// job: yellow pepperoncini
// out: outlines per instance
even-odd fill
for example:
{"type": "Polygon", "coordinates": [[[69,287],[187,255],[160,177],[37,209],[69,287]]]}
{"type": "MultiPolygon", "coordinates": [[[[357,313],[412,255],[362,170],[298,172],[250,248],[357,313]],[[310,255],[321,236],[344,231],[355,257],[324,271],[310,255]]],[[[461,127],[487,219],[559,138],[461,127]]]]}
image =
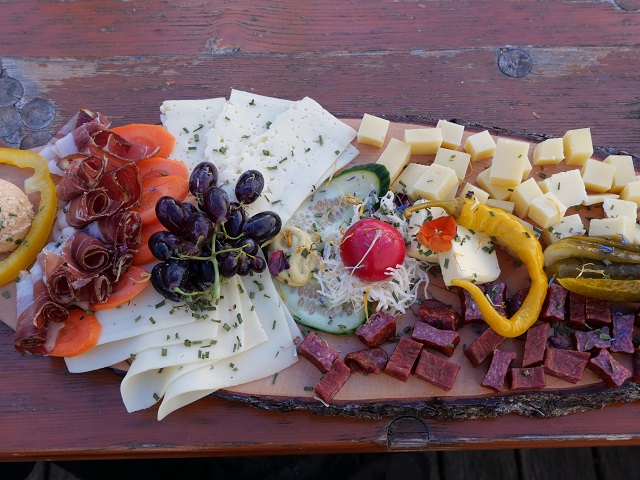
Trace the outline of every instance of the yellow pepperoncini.
{"type": "Polygon", "coordinates": [[[33,152],[6,148],[0,148],[0,163],[11,165],[21,168],[34,170],[34,174],[26,179],[24,183],[25,193],[30,194],[38,191],[40,195],[38,210],[34,217],[28,234],[17,248],[4,260],[0,262],[0,286],[4,285],[15,279],[21,270],[28,268],[35,260],[38,254],[42,250],[48,239],[56,213],[57,207],[56,189],[51,177],[47,163],[41,156],[33,152]]]}
{"type": "Polygon", "coordinates": [[[457,223],[471,230],[484,232],[502,242],[515,253],[527,268],[531,281],[531,288],[521,307],[511,318],[507,318],[496,311],[493,305],[486,297],[480,288],[468,281],[460,280],[452,280],[451,284],[462,287],[469,292],[478,305],[480,311],[488,325],[498,334],[505,337],[516,337],[526,332],[538,319],[547,293],[548,281],[544,269],[544,257],[541,245],[532,233],[522,225],[518,218],[502,210],[477,203],[463,197],[452,200],[427,202],[405,209],[405,216],[410,217],[412,213],[423,208],[440,207],[456,218],[457,223]]]}

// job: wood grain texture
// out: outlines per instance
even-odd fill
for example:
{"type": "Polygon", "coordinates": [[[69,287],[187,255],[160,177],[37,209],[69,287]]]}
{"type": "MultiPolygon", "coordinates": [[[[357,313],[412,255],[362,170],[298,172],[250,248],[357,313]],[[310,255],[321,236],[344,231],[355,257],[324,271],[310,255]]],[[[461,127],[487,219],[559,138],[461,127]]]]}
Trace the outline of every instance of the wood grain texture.
{"type": "Polygon", "coordinates": [[[592,450],[588,448],[567,448],[563,449],[550,449],[540,450],[524,449],[517,452],[521,466],[522,480],[535,480],[539,479],[552,480],[595,480],[602,477],[598,476],[592,457],[592,450]]]}

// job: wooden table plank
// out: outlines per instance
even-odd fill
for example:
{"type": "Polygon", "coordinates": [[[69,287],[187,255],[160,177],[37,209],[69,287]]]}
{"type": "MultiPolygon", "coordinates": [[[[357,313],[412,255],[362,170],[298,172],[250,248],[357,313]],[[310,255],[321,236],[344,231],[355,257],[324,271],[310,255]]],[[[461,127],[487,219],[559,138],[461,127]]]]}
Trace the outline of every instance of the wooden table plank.
{"type": "MultiPolygon", "coordinates": [[[[326,1],[319,7],[317,3],[288,0],[273,2],[256,2],[249,0],[211,3],[203,0],[177,3],[162,1],[105,2],[98,0],[75,2],[71,11],[68,3],[40,0],[2,2],[3,15],[7,20],[3,26],[3,40],[0,44],[0,55],[12,55],[16,52],[25,57],[57,56],[175,54],[225,54],[237,51],[252,53],[355,52],[369,53],[383,51],[442,50],[446,40],[446,49],[470,49],[511,45],[564,46],[638,46],[637,30],[640,18],[610,1],[580,1],[556,0],[544,2],[494,2],[480,1],[448,2],[326,1]]],[[[633,0],[617,2],[629,9],[638,8],[633,0]]]]}
{"type": "Polygon", "coordinates": [[[636,475],[640,468],[640,458],[637,447],[623,447],[613,448],[601,447],[594,449],[594,456],[596,469],[598,473],[598,478],[602,480],[617,480],[636,475]]]}
{"type": "Polygon", "coordinates": [[[486,451],[444,452],[442,455],[443,461],[441,475],[447,479],[468,479],[472,478],[478,480],[511,480],[520,478],[518,474],[518,467],[515,450],[491,450],[486,451]]]}
{"type": "Polygon", "coordinates": [[[558,448],[556,449],[525,449],[518,451],[520,460],[522,480],[535,480],[539,479],[552,480],[594,480],[601,478],[597,474],[591,448],[558,448]]]}

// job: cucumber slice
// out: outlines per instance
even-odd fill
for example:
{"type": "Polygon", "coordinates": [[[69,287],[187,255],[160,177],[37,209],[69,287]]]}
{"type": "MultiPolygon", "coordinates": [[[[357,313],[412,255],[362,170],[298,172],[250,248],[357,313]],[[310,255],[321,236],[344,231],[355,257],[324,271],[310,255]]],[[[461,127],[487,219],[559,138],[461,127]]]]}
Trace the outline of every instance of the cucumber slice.
{"type": "Polygon", "coordinates": [[[295,226],[311,234],[316,233],[323,239],[329,232],[334,232],[342,226],[348,226],[353,216],[353,205],[345,200],[348,195],[365,200],[372,197],[382,197],[387,193],[390,183],[390,177],[387,168],[382,165],[372,163],[352,167],[338,174],[320,187],[305,200],[289,221],[288,225],[295,226]]]}
{"type": "Polygon", "coordinates": [[[308,284],[302,287],[293,287],[276,281],[284,301],[295,321],[300,324],[316,330],[338,335],[353,333],[366,319],[364,307],[357,314],[350,303],[344,304],[337,307],[328,307],[322,296],[316,292],[319,288],[318,281],[313,278],[308,284]]]}

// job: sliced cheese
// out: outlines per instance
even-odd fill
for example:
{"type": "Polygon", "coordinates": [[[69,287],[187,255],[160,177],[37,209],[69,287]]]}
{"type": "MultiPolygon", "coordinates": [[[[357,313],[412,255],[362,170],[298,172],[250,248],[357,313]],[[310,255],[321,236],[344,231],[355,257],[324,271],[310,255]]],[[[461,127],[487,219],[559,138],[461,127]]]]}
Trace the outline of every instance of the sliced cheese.
{"type": "Polygon", "coordinates": [[[415,163],[408,163],[404,170],[400,174],[396,180],[392,185],[391,189],[397,193],[402,193],[406,194],[413,200],[417,199],[414,189],[414,184],[427,169],[427,165],[415,163]]]}
{"type": "Polygon", "coordinates": [[[489,178],[492,184],[509,187],[514,187],[521,183],[522,179],[527,175],[526,170],[531,171],[531,166],[528,159],[529,143],[502,138],[497,142],[489,178]]]}
{"type": "Polygon", "coordinates": [[[439,165],[453,169],[456,173],[458,180],[463,181],[466,177],[466,176],[470,161],[470,154],[441,147],[437,151],[434,163],[439,165]]]}
{"type": "Polygon", "coordinates": [[[578,205],[587,199],[586,189],[579,169],[573,169],[566,171],[556,173],[538,183],[541,190],[545,193],[553,193],[567,208],[573,206],[578,205]]]}
{"type": "Polygon", "coordinates": [[[575,214],[566,216],[559,222],[547,227],[544,231],[545,239],[548,245],[554,243],[563,238],[575,235],[581,235],[587,232],[586,231],[583,222],[579,214],[575,214]]]}
{"type": "Polygon", "coordinates": [[[514,209],[517,216],[524,218],[528,216],[529,208],[533,200],[543,194],[543,192],[533,178],[530,178],[514,188],[514,190],[510,198],[510,201],[514,202],[514,209]]]}
{"type": "Polygon", "coordinates": [[[616,168],[610,192],[615,193],[620,193],[625,186],[630,182],[635,180],[635,172],[632,157],[628,155],[609,155],[604,161],[604,163],[612,165],[616,168]]]}
{"type": "Polygon", "coordinates": [[[473,199],[481,203],[486,203],[489,198],[489,193],[485,191],[479,187],[468,182],[461,188],[461,195],[465,195],[465,198],[473,199]]]}
{"type": "Polygon", "coordinates": [[[384,119],[365,113],[362,119],[357,135],[358,142],[364,144],[371,145],[380,148],[383,144],[386,138],[387,132],[390,124],[389,120],[384,119]]]}
{"type": "Polygon", "coordinates": [[[626,217],[635,222],[638,214],[638,205],[634,202],[625,200],[610,198],[605,198],[603,204],[603,210],[607,218],[616,218],[621,216],[626,217]]]}
{"type": "Polygon", "coordinates": [[[514,188],[501,185],[494,184],[490,179],[490,168],[484,170],[478,174],[476,180],[479,186],[490,194],[491,197],[498,200],[509,200],[514,188]]]}
{"type": "Polygon", "coordinates": [[[395,138],[392,138],[383,152],[378,159],[376,163],[385,166],[389,172],[390,178],[390,182],[393,184],[408,164],[411,156],[411,146],[395,138]]]}
{"type": "Polygon", "coordinates": [[[633,242],[635,237],[635,228],[636,222],[625,216],[615,218],[593,219],[590,222],[588,234],[590,236],[609,238],[620,241],[633,242]]]}
{"type": "Polygon", "coordinates": [[[443,200],[448,198],[453,190],[457,188],[458,182],[456,173],[453,169],[435,164],[428,166],[418,180],[414,183],[413,188],[414,192],[417,197],[429,200],[443,200]]]}
{"type": "Polygon", "coordinates": [[[567,207],[553,193],[549,192],[538,197],[531,202],[529,210],[529,217],[543,229],[545,229],[559,222],[564,217],[567,207]]]}
{"type": "Polygon", "coordinates": [[[565,163],[568,165],[575,165],[582,166],[593,154],[593,148],[590,128],[581,128],[583,129],[568,130],[563,137],[563,142],[565,158],[565,163]]]}
{"type": "Polygon", "coordinates": [[[591,158],[584,163],[581,171],[585,187],[592,192],[603,193],[611,189],[616,170],[616,166],[591,158]]]}
{"type": "Polygon", "coordinates": [[[564,146],[562,138],[554,138],[552,139],[548,139],[536,145],[533,156],[533,165],[558,165],[564,158],[564,146]]]}
{"type": "Polygon", "coordinates": [[[442,130],[438,128],[420,128],[416,129],[406,129],[404,133],[403,141],[411,146],[411,153],[414,155],[434,155],[441,146],[443,141],[442,130]]]}
{"type": "Polygon", "coordinates": [[[435,128],[441,129],[443,139],[442,143],[442,147],[455,150],[459,148],[462,142],[464,131],[464,126],[459,124],[453,123],[446,120],[439,120],[435,128]]]}
{"type": "Polygon", "coordinates": [[[471,161],[476,162],[493,156],[497,145],[487,130],[483,131],[472,135],[467,138],[464,146],[464,150],[471,155],[471,161]]]}

